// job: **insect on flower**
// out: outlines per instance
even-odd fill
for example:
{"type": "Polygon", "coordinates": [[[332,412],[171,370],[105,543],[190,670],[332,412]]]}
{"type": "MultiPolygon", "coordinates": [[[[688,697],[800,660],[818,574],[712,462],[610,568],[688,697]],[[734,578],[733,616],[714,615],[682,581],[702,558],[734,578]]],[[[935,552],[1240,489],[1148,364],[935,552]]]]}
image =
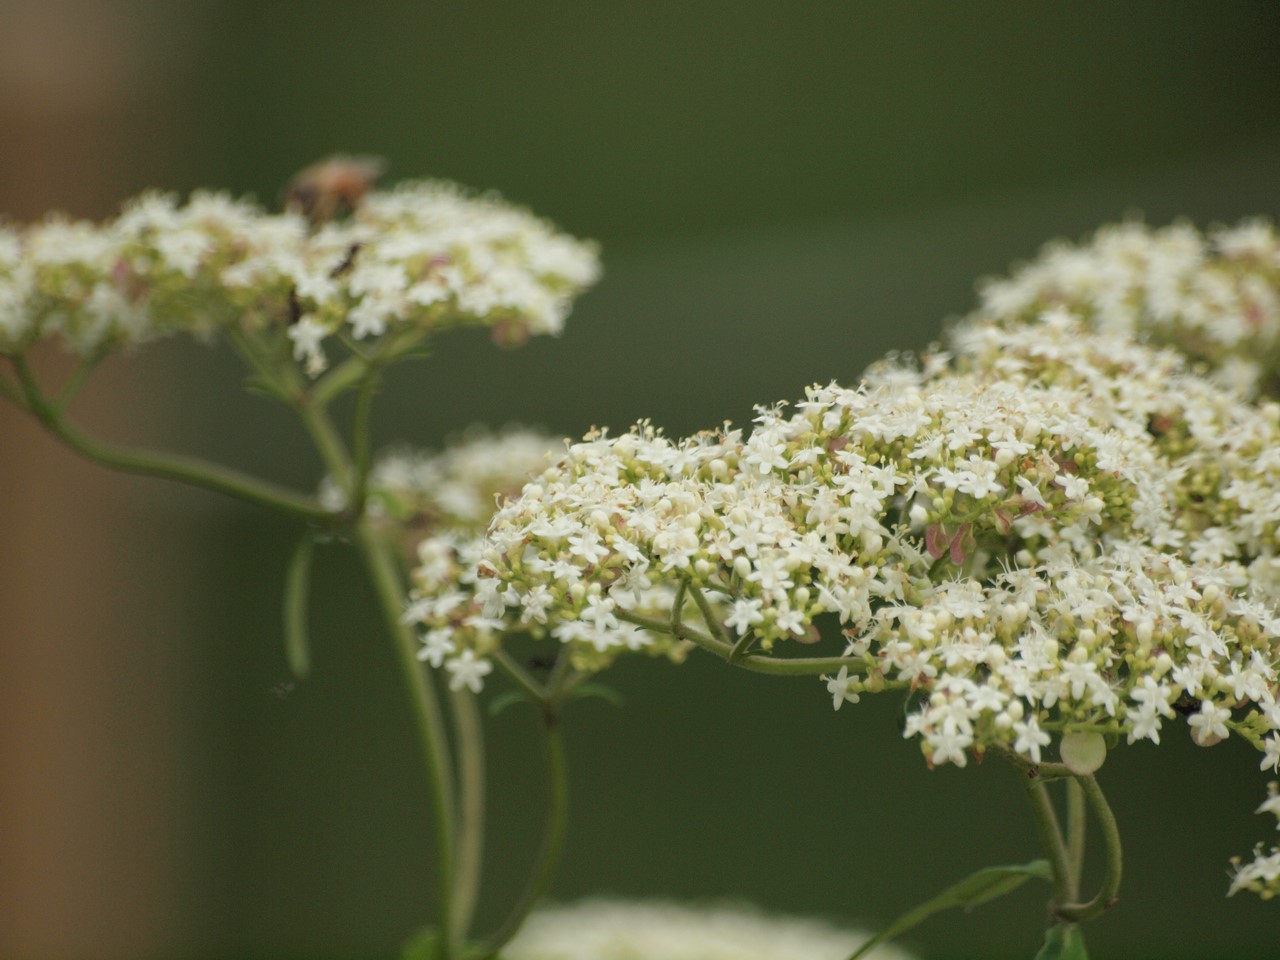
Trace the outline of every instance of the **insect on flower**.
{"type": "Polygon", "coordinates": [[[300,213],[317,226],[340,216],[349,214],[356,209],[386,168],[386,162],[379,157],[334,155],[308,166],[293,177],[285,191],[285,208],[300,213]]]}

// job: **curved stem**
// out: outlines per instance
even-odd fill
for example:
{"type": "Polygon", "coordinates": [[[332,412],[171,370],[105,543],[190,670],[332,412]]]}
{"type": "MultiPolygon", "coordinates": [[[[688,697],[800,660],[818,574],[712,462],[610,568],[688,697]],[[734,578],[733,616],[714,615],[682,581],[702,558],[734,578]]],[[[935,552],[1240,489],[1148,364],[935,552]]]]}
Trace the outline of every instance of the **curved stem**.
{"type": "Polygon", "coordinates": [[[48,402],[23,358],[14,358],[14,364],[22,383],[26,401],[24,407],[64,444],[89,459],[111,469],[127,473],[157,477],[225,494],[244,501],[312,520],[332,520],[334,515],[312,498],[240,472],[196,458],[117,446],[93,439],[83,433],[48,402]]]}
{"type": "MultiPolygon", "coordinates": [[[[835,671],[843,667],[860,673],[866,671],[867,663],[864,659],[843,657],[825,658],[781,658],[758,654],[753,654],[732,659],[733,646],[682,623],[677,624],[633,613],[617,607],[614,612],[618,618],[658,633],[664,633],[689,641],[727,661],[750,671],[777,676],[794,676],[817,675],[835,671]]],[[[891,688],[906,685],[888,681],[884,687],[891,688]]]]}
{"type": "Polygon", "coordinates": [[[401,672],[407,686],[428,780],[435,798],[434,811],[440,908],[439,912],[440,938],[443,960],[456,956],[457,932],[454,927],[453,886],[455,881],[456,815],[450,753],[438,700],[416,656],[417,642],[411,629],[401,621],[404,599],[397,570],[389,550],[366,520],[355,524],[355,542],[375,588],[385,621],[392,635],[401,672]]]}
{"type": "Polygon", "coordinates": [[[1073,777],[1067,781],[1067,851],[1069,874],[1068,899],[1074,901],[1078,899],[1082,880],[1087,824],[1084,790],[1078,780],[1073,777]]]}
{"type": "Polygon", "coordinates": [[[1071,882],[1071,875],[1067,849],[1046,785],[1037,779],[1032,779],[1024,784],[1036,823],[1041,845],[1049,859],[1053,881],[1053,903],[1058,906],[1068,899],[1071,882]]]}
{"type": "Polygon", "coordinates": [[[483,728],[474,694],[465,689],[452,692],[451,697],[457,733],[460,794],[458,829],[459,837],[453,908],[453,928],[460,939],[464,939],[472,921],[481,878],[485,827],[485,758],[483,728]]]}
{"type": "Polygon", "coordinates": [[[706,626],[717,639],[730,648],[730,656],[733,655],[734,646],[732,640],[726,633],[723,626],[703,593],[696,585],[689,583],[688,590],[692,595],[706,626]]]}
{"type": "Polygon", "coordinates": [[[568,793],[563,742],[558,716],[552,704],[545,704],[542,714],[542,724],[548,769],[548,793],[546,819],[541,843],[529,881],[509,915],[473,956],[478,960],[486,960],[495,956],[514,935],[549,884],[562,848],[567,824],[568,793]]]}
{"type": "Polygon", "coordinates": [[[1113,813],[1093,774],[1077,778],[1101,831],[1106,853],[1106,873],[1097,894],[1087,903],[1061,903],[1056,911],[1061,918],[1074,922],[1081,922],[1093,919],[1105,912],[1116,902],[1123,871],[1123,857],[1118,827],[1113,813]]]}

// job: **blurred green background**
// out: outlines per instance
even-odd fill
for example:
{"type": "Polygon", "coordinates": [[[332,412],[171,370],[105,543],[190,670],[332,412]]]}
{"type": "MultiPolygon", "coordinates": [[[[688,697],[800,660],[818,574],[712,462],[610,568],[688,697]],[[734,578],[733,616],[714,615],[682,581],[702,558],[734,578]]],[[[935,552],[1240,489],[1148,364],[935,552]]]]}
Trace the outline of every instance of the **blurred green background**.
{"type": "MultiPolygon", "coordinates": [[[[1275,212],[1280,196],[1280,5],[1254,0],[1195,3],[705,2],[198,2],[0,2],[0,87],[10,171],[0,183],[0,208],[28,217],[50,205],[99,216],[144,187],[220,186],[272,202],[293,171],[334,150],[385,155],[393,178],[432,175],[495,189],[603,245],[606,279],[574,311],[564,337],[500,352],[481,335],[453,334],[431,362],[397,371],[380,400],[378,436],[433,446],[472,421],[534,423],[568,435],[649,416],[676,434],[751,416],[752,404],[797,397],[809,382],[852,379],[884,351],[918,349],[974,302],[974,281],[1033,254],[1042,242],[1135,214],[1160,225],[1183,215],[1201,224],[1275,212]],[[68,108],[67,77],[78,78],[88,99],[68,108]]],[[[129,501],[127,541],[100,560],[132,589],[106,668],[93,673],[108,714],[92,728],[115,757],[108,802],[88,787],[76,794],[99,830],[137,839],[164,833],[142,883],[114,859],[66,869],[66,912],[87,904],[81,940],[27,926],[4,956],[388,957],[425,916],[431,849],[407,706],[357,566],[339,544],[320,551],[313,612],[315,676],[282,698],[272,691],[287,676],[277,626],[283,567],[298,530],[257,512],[138,479],[110,489],[129,501]],[[160,773],[128,731],[157,728],[168,751],[160,773]],[[141,897],[152,905],[127,931],[102,920],[141,897]],[[126,800],[159,790],[145,818],[126,800]],[[142,703],[151,706],[122,727],[107,722],[142,703]]],[[[568,846],[553,893],[747,899],[769,909],[873,926],[976,867],[1037,856],[1032,824],[1014,774],[1000,764],[931,773],[897,730],[898,703],[874,698],[834,714],[820,683],[751,677],[697,657],[680,669],[639,661],[610,672],[627,704],[580,703],[568,715],[573,810],[568,846]]],[[[1162,747],[1119,751],[1102,772],[1128,845],[1122,905],[1087,931],[1095,958],[1266,958],[1280,954],[1277,907],[1225,896],[1227,859],[1265,835],[1256,758],[1236,742],[1205,752],[1175,732],[1162,747]]],[[[83,415],[121,439],[144,438],[310,488],[319,466],[285,415],[238,391],[240,372],[223,350],[167,342],[111,370],[103,392],[85,394],[83,415]]],[[[490,722],[493,787],[485,921],[498,918],[536,841],[542,789],[532,719],[513,709],[490,722]]],[[[942,916],[909,939],[924,958],[1029,958],[1038,944],[1044,896],[1031,890],[970,915],[942,916]]],[[[12,432],[0,457],[54,456],[51,442],[12,432]]],[[[14,663],[37,641],[10,627],[3,643],[14,663]]],[[[92,604],[71,580],[59,594],[65,605],[92,604]]],[[[39,505],[41,490],[18,486],[19,501],[39,505]]],[[[40,518],[68,537],[59,515],[40,518]]]]}

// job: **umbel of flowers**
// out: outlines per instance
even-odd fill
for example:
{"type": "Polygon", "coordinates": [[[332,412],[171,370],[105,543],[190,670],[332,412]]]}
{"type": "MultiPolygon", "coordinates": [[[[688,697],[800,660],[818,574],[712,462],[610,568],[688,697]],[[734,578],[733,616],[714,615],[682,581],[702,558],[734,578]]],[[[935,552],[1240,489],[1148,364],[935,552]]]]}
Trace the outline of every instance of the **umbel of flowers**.
{"type": "Polygon", "coordinates": [[[401,620],[406,602],[401,547],[425,534],[484,523],[494,495],[518,486],[510,472],[533,466],[532,448],[544,449],[546,440],[515,433],[438,456],[374,462],[370,448],[373,401],[386,368],[419,353],[443,330],[465,326],[487,328],[501,345],[517,345],[533,334],[558,333],[574,298],[600,275],[594,247],[491,195],[473,195],[451,184],[421,182],[374,190],[377,163],[337,157],[305,170],[288,190],[289,209],[278,213],[220,194],[196,193],[186,202],[155,193],[133,201],[113,220],[97,225],[56,217],[32,226],[0,225],[0,392],[70,447],[103,466],[215,490],[305,522],[286,577],[283,631],[288,662],[300,680],[311,669],[306,619],[310,565],[315,543],[349,542],[364,562],[405,682],[431,799],[423,805],[434,831],[431,954],[433,960],[494,954],[509,939],[548,882],[563,830],[563,762],[558,737],[559,701],[542,711],[552,792],[546,837],[531,865],[527,886],[482,944],[472,928],[482,877],[484,819],[483,726],[473,697],[465,690],[442,698],[416,658],[416,638],[401,620]],[[318,496],[204,460],[106,443],[81,431],[69,413],[97,363],[114,353],[174,332],[225,342],[246,363],[251,385],[294,412],[331,476],[318,496]],[[60,384],[41,378],[28,353],[46,339],[56,341],[81,357],[75,371],[60,384]],[[349,416],[334,417],[333,402],[347,392],[355,395],[349,416]]]}
{"type": "Polygon", "coordinates": [[[1027,322],[1053,306],[1069,309],[1094,329],[1173,346],[1191,358],[1208,364],[1213,379],[1246,393],[1280,394],[1280,239],[1272,223],[1251,219],[1234,226],[1202,231],[1185,222],[1157,229],[1135,221],[1106,227],[1084,244],[1052,243],[1035,259],[1007,276],[982,283],[979,316],[1005,323],[1027,322]]]}
{"type": "MultiPolygon", "coordinates": [[[[813,386],[799,402],[761,407],[750,432],[726,426],[678,440],[643,422],[619,437],[597,430],[547,462],[548,438],[532,434],[474,435],[442,454],[371,457],[371,409],[383,371],[450,327],[483,326],[503,345],[559,330],[574,297],[599,277],[595,248],[502,201],[433,182],[375,191],[377,162],[338,157],[303,171],[279,214],[220,194],[146,195],[100,226],[56,217],[33,226],[0,228],[0,392],[78,452],[105,466],[213,489],[306,521],[286,580],[284,628],[290,664],[305,676],[307,581],[314,542],[346,539],[363,558],[405,680],[433,801],[435,918],[406,955],[441,960],[496,958],[547,886],[566,826],[562,710],[617,655],[635,651],[679,660],[697,646],[749,670],[821,678],[835,708],[890,689],[907,697],[904,732],[933,767],[998,752],[1022,769],[1047,860],[981,871],[912,914],[983,902],[1034,876],[1054,884],[1045,957],[1084,956],[1076,925],[1108,909],[1120,884],[1121,859],[1117,825],[1093,774],[1118,743],[1161,742],[1181,720],[1201,746],[1236,736],[1257,748],[1262,770],[1280,770],[1280,408],[1264,398],[1280,384],[1280,242],[1261,222],[1203,234],[1189,228],[1110,227],[1082,247],[1055,246],[1009,279],[986,284],[980,309],[923,359],[889,358],[854,386],[813,386]],[[249,367],[251,384],[294,411],[330,474],[317,497],[201,460],[104,444],[77,429],[68,410],[96,363],[113,352],[174,331],[225,340],[249,367]],[[525,888],[489,936],[472,935],[484,859],[483,727],[474,697],[497,665],[536,706],[549,774],[545,826],[525,888]],[[1094,899],[1080,898],[1086,803],[1103,834],[1107,873],[1094,899]],[[40,381],[27,351],[50,338],[81,355],[76,372],[57,386],[40,381]],[[545,674],[511,653],[511,641],[555,643],[545,674]],[[1061,830],[1044,782],[1067,780],[1067,831],[1061,830]],[[495,501],[513,495],[525,471],[541,471],[482,528],[495,501]],[[450,692],[443,698],[419,662],[444,670],[450,692]],[[333,418],[333,400],[354,392],[350,421],[333,418]],[[407,584],[400,555],[408,545],[417,559],[407,584]]],[[[1252,863],[1236,866],[1231,891],[1280,892],[1280,847],[1257,847],[1252,863]]]]}
{"type": "Polygon", "coordinates": [[[911,698],[904,733],[917,739],[928,763],[961,765],[992,749],[1034,768],[1089,778],[1116,741],[1158,743],[1181,714],[1194,741],[1207,747],[1235,734],[1258,748],[1263,770],[1280,765],[1276,532],[1280,524],[1280,407],[1250,403],[1192,371],[1183,355],[1090,329],[1061,309],[1022,325],[973,320],[953,331],[947,351],[877,365],[857,387],[815,386],[794,407],[761,407],[751,433],[725,427],[678,441],[643,423],[618,438],[594,432],[499,509],[485,544],[458,571],[422,566],[415,612],[427,623],[424,654],[473,684],[506,635],[525,633],[561,641],[584,669],[629,649],[664,649],[675,640],[693,643],[748,668],[774,673],[821,674],[836,709],[869,693],[898,688],[911,698]],[[819,657],[782,656],[793,643],[813,644],[824,634],[838,636],[839,648],[819,657]]]}
{"type": "Polygon", "coordinates": [[[531,334],[559,333],[573,296],[597,280],[599,270],[594,247],[558,233],[550,224],[491,196],[476,197],[447,182],[408,182],[393,190],[364,193],[349,218],[320,223],[296,209],[276,214],[221,193],[195,193],[186,204],[168,194],[148,194],[130,203],[118,218],[101,225],[55,217],[30,227],[0,227],[0,353],[21,353],[35,341],[55,334],[82,356],[178,331],[203,335],[218,331],[261,334],[285,342],[313,376],[329,366],[324,344],[333,339],[365,344],[388,335],[401,338],[401,349],[428,333],[467,324],[491,327],[503,341],[518,342],[531,334]]]}
{"type": "MultiPolygon", "coordinates": [[[[474,604],[492,620],[602,651],[640,646],[674,635],[726,652],[745,665],[784,642],[813,642],[825,616],[843,638],[838,670],[827,681],[836,704],[890,687],[912,689],[920,698],[907,723],[931,763],[965,764],[970,753],[1000,744],[1038,763],[1054,732],[1087,731],[1157,742],[1165,722],[1194,700],[1188,722],[1198,743],[1215,742],[1236,731],[1259,746],[1270,769],[1280,760],[1274,692],[1277,630],[1273,571],[1280,493],[1280,437],[1275,406],[1249,406],[1186,370],[1180,357],[1115,337],[1090,335],[1063,313],[1030,328],[969,327],[953,338],[959,353],[879,366],[858,388],[813,387],[792,411],[762,407],[751,435],[730,428],[673,441],[645,423],[619,437],[591,436],[499,510],[473,577],[474,604]],[[659,619],[636,604],[661,582],[719,614],[688,623],[687,604],[659,619]]],[[[447,642],[485,656],[492,636],[469,635],[464,622],[447,642]]]]}

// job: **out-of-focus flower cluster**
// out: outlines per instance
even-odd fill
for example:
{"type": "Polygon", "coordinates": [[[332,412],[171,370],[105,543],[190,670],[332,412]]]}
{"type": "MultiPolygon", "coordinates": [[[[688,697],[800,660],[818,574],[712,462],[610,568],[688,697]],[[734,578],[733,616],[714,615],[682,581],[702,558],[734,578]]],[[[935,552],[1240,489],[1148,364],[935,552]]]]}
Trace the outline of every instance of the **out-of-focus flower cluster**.
{"type": "Polygon", "coordinates": [[[983,283],[979,316],[1014,323],[1036,318],[1045,308],[1068,307],[1095,329],[1173,346],[1194,359],[1208,362],[1214,380],[1247,393],[1280,393],[1280,242],[1273,225],[1258,219],[1203,233],[1187,223],[1156,229],[1134,222],[1105,227],[1084,244],[1052,243],[1035,260],[1014,271],[1012,276],[983,283]]]}
{"type": "MultiPolygon", "coordinates": [[[[390,521],[414,539],[436,531],[471,534],[482,532],[491,519],[499,501],[518,495],[525,482],[564,452],[565,440],[532,429],[512,427],[496,432],[475,425],[441,451],[422,451],[405,447],[388,450],[374,460],[366,486],[367,513],[375,519],[390,521]]],[[[321,482],[319,496],[323,507],[338,512],[348,506],[342,488],[331,476],[321,482]]]]}
{"type": "Polygon", "coordinates": [[[403,329],[433,331],[459,325],[489,326],[501,340],[516,342],[530,334],[559,333],[572,298],[600,274],[595,247],[559,233],[548,223],[490,196],[471,196],[449,183],[419,182],[367,195],[348,219],[314,227],[300,215],[267,213],[253,204],[220,194],[196,193],[184,205],[171,195],[147,194],[130,203],[118,218],[101,225],[56,218],[26,227],[0,226],[0,353],[17,354],[36,341],[56,334],[81,354],[178,331],[205,335],[227,327],[274,332],[313,375],[326,368],[325,341],[341,333],[358,342],[403,329]]]}
{"type": "MultiPolygon", "coordinates": [[[[869,938],[865,933],[842,930],[819,921],[767,916],[746,908],[733,906],[698,908],[660,902],[646,903],[600,900],[589,900],[572,906],[540,909],[530,917],[517,937],[502,951],[505,960],[844,960],[869,938]]],[[[872,960],[909,960],[911,955],[894,946],[881,946],[867,955],[872,960]]]]}
{"type": "Polygon", "coordinates": [[[818,627],[843,634],[847,665],[826,681],[836,706],[890,686],[913,691],[905,733],[919,736],[928,762],[965,765],[971,753],[1002,745],[1038,763],[1054,732],[1084,732],[1158,742],[1166,720],[1186,713],[1194,740],[1207,746],[1237,732],[1264,752],[1263,768],[1280,764],[1280,710],[1276,703],[1280,624],[1273,600],[1275,533],[1280,514],[1280,417],[1274,404],[1253,405],[1187,371],[1184,358],[1113,335],[1094,334],[1060,311],[1024,328],[973,323],[956,332],[954,353],[879,365],[857,389],[814,386],[789,415],[782,406],[761,408],[751,435],[727,428],[675,442],[644,423],[617,439],[593,434],[498,511],[486,549],[471,571],[487,615],[607,650],[643,646],[663,633],[634,626],[637,613],[665,624],[672,611],[641,612],[635,602],[656,586],[683,583],[707,596],[718,612],[705,629],[730,631],[754,649],[769,650],[785,640],[814,640],[818,627]]]}
{"type": "MultiPolygon", "coordinates": [[[[544,634],[541,624],[527,624],[493,597],[494,580],[477,574],[485,543],[484,531],[500,503],[519,494],[523,485],[565,452],[565,441],[529,430],[509,430],[497,435],[474,428],[458,443],[437,454],[392,453],[375,464],[369,486],[371,511],[390,514],[414,541],[416,564],[406,621],[420,628],[423,644],[419,656],[436,668],[445,667],[455,688],[481,689],[482,680],[493,668],[486,655],[511,635],[544,634]]],[[[645,646],[649,652],[681,660],[686,646],[666,637],[655,643],[635,629],[616,638],[617,644],[575,644],[571,654],[574,666],[587,672],[603,668],[620,648],[645,646]]],[[[638,600],[641,609],[670,611],[674,593],[672,585],[653,586],[638,600]]],[[[322,498],[336,510],[343,505],[341,490],[329,479],[322,490],[322,498]]]]}

